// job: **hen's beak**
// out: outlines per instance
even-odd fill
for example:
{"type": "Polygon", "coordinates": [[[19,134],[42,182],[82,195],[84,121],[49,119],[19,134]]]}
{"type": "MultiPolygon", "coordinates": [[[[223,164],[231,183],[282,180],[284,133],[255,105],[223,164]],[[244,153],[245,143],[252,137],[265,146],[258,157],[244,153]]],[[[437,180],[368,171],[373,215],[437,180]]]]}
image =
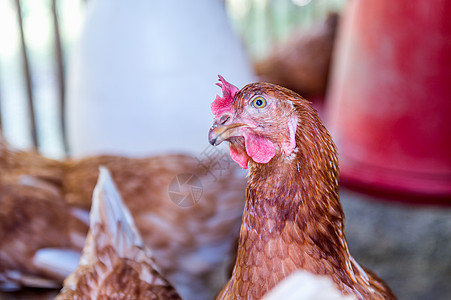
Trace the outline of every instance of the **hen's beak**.
{"type": "Polygon", "coordinates": [[[232,137],[238,136],[242,135],[239,132],[239,128],[243,126],[245,124],[240,124],[234,123],[226,125],[219,125],[215,122],[212,127],[210,129],[208,137],[211,145],[216,146],[220,144],[224,141],[232,137]]]}

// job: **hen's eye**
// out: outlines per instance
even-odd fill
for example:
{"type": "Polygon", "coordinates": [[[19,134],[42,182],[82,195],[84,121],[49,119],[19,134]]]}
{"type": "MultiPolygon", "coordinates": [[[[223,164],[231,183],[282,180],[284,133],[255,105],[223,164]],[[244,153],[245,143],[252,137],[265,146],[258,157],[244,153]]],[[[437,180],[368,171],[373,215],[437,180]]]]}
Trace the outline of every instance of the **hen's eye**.
{"type": "Polygon", "coordinates": [[[265,107],[267,103],[265,98],[264,98],[260,96],[258,97],[257,97],[252,101],[252,105],[256,108],[261,108],[265,107]]]}

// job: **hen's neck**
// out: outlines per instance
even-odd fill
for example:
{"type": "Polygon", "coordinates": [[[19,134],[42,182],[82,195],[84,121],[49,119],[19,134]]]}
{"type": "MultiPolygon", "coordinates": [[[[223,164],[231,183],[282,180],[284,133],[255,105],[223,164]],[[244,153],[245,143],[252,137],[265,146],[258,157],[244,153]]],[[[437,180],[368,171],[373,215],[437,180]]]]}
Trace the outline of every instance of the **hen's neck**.
{"type": "Polygon", "coordinates": [[[344,218],[338,195],[338,168],[336,164],[335,152],[328,153],[329,157],[325,158],[316,153],[306,154],[304,150],[298,147],[290,158],[278,158],[268,165],[256,164],[251,167],[247,189],[247,201],[244,213],[243,220],[248,230],[253,230],[263,236],[279,238],[289,231],[299,230],[300,236],[290,234],[291,238],[282,242],[295,244],[302,248],[306,245],[306,240],[312,243],[312,247],[326,256],[337,257],[347,254],[346,242],[343,234],[344,226],[344,218]],[[344,253],[333,253],[342,249],[344,253]]]}
{"type": "Polygon", "coordinates": [[[267,164],[251,164],[247,189],[247,202],[244,215],[249,214],[248,219],[250,227],[259,224],[252,224],[258,219],[277,219],[277,226],[272,231],[283,230],[286,222],[296,222],[301,228],[312,227],[321,232],[321,224],[331,226],[330,230],[323,233],[333,240],[338,236],[342,238],[343,224],[344,218],[338,195],[338,161],[335,146],[327,131],[318,120],[311,120],[310,124],[316,124],[316,127],[304,128],[296,133],[296,147],[290,156],[279,155],[267,164]]]}
{"type": "Polygon", "coordinates": [[[338,195],[338,165],[334,144],[326,144],[330,139],[326,131],[319,135],[316,129],[311,132],[297,132],[297,140],[302,139],[313,143],[304,147],[298,144],[293,154],[288,157],[275,157],[269,164],[251,164],[247,189],[247,199],[242,222],[237,260],[231,281],[222,294],[234,293],[246,298],[260,298],[270,289],[296,269],[303,269],[317,274],[328,275],[339,285],[350,286],[349,277],[344,274],[333,274],[340,270],[352,273],[350,258],[343,232],[343,214],[338,195]]]}

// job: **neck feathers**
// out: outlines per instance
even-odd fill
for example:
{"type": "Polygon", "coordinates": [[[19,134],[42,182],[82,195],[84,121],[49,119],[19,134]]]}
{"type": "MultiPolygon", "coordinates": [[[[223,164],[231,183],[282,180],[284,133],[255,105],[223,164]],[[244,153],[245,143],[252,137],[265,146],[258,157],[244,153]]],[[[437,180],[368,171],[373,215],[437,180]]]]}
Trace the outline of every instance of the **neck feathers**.
{"type": "MultiPolygon", "coordinates": [[[[312,110],[311,114],[300,115],[296,135],[296,148],[288,158],[277,154],[268,164],[251,164],[247,190],[247,197],[240,237],[237,261],[231,281],[226,289],[232,290],[246,279],[241,276],[244,270],[252,268],[255,283],[264,282],[268,290],[296,269],[304,269],[316,274],[331,275],[336,271],[349,269],[349,255],[343,232],[343,214],[338,196],[338,168],[335,148],[327,131],[317,119],[316,113],[312,110]]],[[[265,291],[254,290],[250,287],[247,293],[259,298],[265,291]]],[[[347,285],[351,285],[347,278],[342,280],[336,279],[347,285]]]]}
{"type": "Polygon", "coordinates": [[[250,172],[247,189],[247,201],[244,219],[249,229],[262,230],[261,234],[272,234],[276,236],[291,226],[296,226],[303,235],[295,236],[288,242],[303,244],[306,239],[311,240],[313,246],[325,256],[346,259],[349,255],[344,235],[344,217],[338,194],[338,163],[335,147],[327,131],[314,112],[301,117],[296,134],[296,147],[291,157],[277,157],[267,164],[255,164],[250,168],[250,172]]]}
{"type": "Polygon", "coordinates": [[[342,230],[343,226],[343,214],[339,200],[338,189],[338,180],[339,172],[336,148],[327,130],[322,124],[313,108],[303,105],[301,109],[300,105],[295,106],[298,119],[296,134],[296,146],[293,152],[287,157],[282,154],[275,156],[268,164],[251,164],[247,189],[247,199],[249,207],[269,206],[278,208],[280,222],[290,218],[308,217],[315,213],[322,217],[329,216],[333,225],[342,230]]]}

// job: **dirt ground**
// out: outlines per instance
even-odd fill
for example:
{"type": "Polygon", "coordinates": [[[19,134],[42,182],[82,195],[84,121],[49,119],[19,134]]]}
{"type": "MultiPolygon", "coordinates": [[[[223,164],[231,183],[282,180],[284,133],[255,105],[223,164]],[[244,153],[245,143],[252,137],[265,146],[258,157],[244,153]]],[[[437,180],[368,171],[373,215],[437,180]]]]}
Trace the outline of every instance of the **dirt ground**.
{"type": "Polygon", "coordinates": [[[372,270],[387,282],[400,300],[429,300],[451,299],[451,207],[436,207],[414,206],[385,201],[357,193],[341,188],[340,195],[346,218],[346,232],[350,250],[358,262],[372,270]]]}

